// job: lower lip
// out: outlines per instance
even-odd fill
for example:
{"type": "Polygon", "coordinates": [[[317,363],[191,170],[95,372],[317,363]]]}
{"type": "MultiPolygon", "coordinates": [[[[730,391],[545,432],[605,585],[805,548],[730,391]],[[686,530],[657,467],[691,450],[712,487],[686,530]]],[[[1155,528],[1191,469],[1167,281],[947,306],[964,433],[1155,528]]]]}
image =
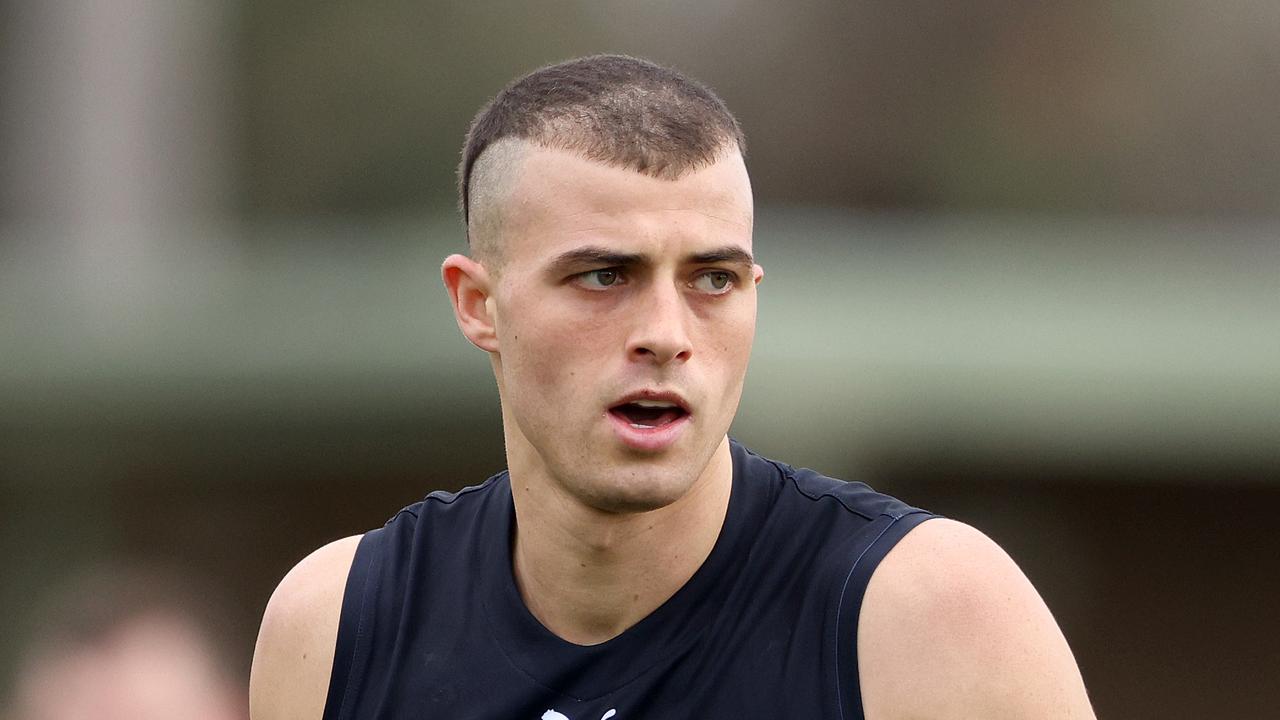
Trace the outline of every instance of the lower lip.
{"type": "Polygon", "coordinates": [[[631,449],[647,452],[653,452],[665,450],[674,444],[683,432],[691,417],[688,413],[671,422],[660,426],[637,426],[630,423],[627,419],[612,412],[605,413],[611,422],[615,433],[621,441],[631,449]]]}

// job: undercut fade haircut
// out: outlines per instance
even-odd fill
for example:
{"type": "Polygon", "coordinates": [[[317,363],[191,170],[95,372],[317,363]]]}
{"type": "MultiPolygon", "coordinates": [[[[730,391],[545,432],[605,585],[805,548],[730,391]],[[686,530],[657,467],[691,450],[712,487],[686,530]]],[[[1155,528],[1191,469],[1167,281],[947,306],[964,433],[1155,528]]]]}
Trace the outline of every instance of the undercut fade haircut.
{"type": "Polygon", "coordinates": [[[594,55],[544,67],[514,81],[481,110],[468,131],[459,172],[459,203],[465,224],[470,222],[472,172],[478,158],[495,142],[509,138],[527,141],[539,146],[575,152],[591,160],[661,178],[675,179],[690,170],[712,164],[732,146],[745,155],[746,144],[741,128],[722,100],[706,87],[676,71],[641,59],[619,55],[594,55]]]}

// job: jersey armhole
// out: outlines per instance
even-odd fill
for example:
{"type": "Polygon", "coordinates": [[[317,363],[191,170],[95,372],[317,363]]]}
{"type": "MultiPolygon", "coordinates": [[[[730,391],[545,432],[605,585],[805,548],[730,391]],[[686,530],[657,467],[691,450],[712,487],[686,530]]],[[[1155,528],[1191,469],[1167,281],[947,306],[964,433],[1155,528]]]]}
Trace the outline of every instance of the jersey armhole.
{"type": "Polygon", "coordinates": [[[854,561],[847,575],[840,595],[837,626],[837,654],[836,663],[838,678],[840,717],[844,720],[864,720],[857,653],[858,625],[861,607],[872,575],[880,563],[893,547],[909,532],[924,521],[938,516],[923,510],[915,510],[901,516],[882,516],[882,521],[887,521],[879,533],[854,561]]]}
{"type": "Polygon", "coordinates": [[[352,701],[352,676],[366,663],[368,652],[368,635],[371,630],[372,594],[378,573],[382,553],[378,551],[378,542],[384,531],[377,529],[366,533],[358,543],[346,581],[340,613],[333,665],[322,720],[338,720],[350,714],[348,706],[352,701]]]}

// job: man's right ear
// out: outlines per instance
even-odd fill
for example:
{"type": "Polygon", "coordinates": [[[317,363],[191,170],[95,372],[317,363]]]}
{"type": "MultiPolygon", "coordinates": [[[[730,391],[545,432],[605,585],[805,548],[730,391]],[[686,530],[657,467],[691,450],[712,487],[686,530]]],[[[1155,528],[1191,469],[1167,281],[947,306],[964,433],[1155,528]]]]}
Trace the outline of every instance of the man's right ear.
{"type": "Polygon", "coordinates": [[[494,307],[490,302],[492,289],[488,273],[482,264],[464,255],[454,254],[446,258],[442,266],[442,278],[450,298],[458,325],[465,337],[477,347],[488,352],[498,352],[494,307]]]}

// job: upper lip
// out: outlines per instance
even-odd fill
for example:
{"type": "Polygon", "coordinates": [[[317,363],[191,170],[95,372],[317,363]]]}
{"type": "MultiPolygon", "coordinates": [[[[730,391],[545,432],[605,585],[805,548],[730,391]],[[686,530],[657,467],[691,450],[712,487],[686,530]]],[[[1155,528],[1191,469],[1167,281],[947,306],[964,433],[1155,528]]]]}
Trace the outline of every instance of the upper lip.
{"type": "Polygon", "coordinates": [[[642,400],[671,403],[687,414],[691,413],[688,402],[678,393],[670,391],[661,391],[653,389],[641,389],[627,394],[613,403],[608,407],[612,409],[630,403],[642,400]]]}

